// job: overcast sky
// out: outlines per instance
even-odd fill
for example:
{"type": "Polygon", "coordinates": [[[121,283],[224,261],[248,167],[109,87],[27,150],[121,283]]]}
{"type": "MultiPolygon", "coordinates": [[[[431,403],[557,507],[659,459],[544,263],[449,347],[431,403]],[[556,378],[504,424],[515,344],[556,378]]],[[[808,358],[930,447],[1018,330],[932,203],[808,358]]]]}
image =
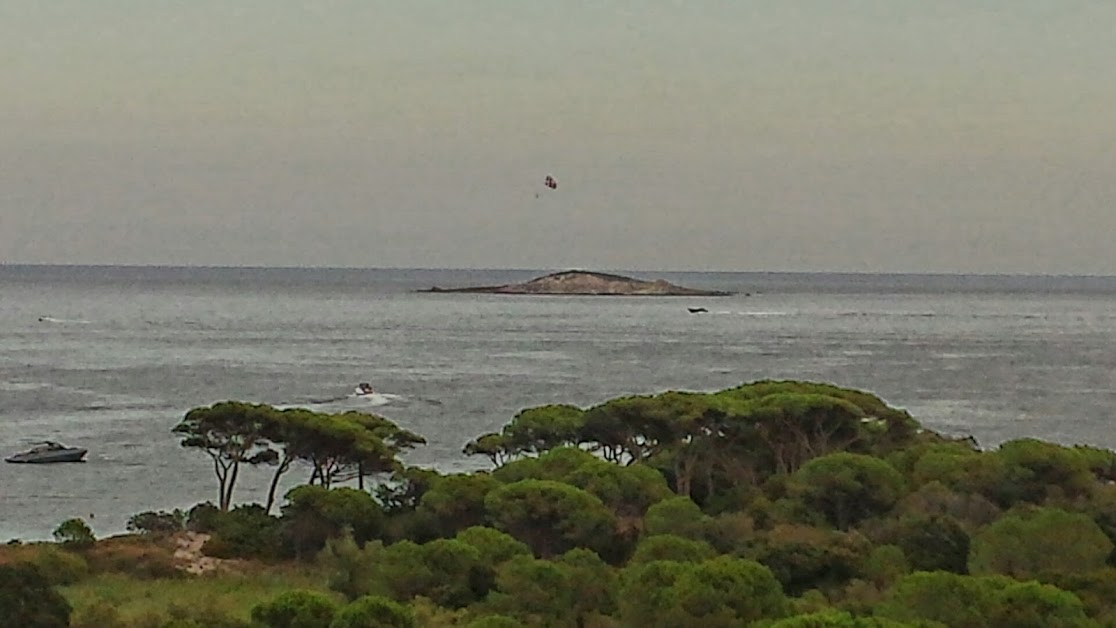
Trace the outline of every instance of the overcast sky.
{"type": "Polygon", "coordinates": [[[1116,274],[1116,3],[1111,0],[570,0],[8,0],[0,4],[0,263],[69,263],[300,266],[781,270],[1116,274]],[[541,185],[547,173],[558,179],[557,191],[541,185]]]}

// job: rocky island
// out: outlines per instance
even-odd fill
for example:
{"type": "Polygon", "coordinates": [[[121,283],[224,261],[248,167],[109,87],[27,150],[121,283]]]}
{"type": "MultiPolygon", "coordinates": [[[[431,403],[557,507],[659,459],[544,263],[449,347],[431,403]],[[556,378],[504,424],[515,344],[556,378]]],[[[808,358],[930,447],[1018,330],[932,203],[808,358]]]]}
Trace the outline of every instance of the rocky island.
{"type": "Polygon", "coordinates": [[[679,286],[663,280],[648,281],[619,275],[579,270],[568,270],[539,277],[526,282],[496,286],[487,286],[452,288],[433,287],[423,292],[483,293],[492,294],[534,295],[583,295],[606,296],[730,296],[729,292],[696,289],[679,286]]]}

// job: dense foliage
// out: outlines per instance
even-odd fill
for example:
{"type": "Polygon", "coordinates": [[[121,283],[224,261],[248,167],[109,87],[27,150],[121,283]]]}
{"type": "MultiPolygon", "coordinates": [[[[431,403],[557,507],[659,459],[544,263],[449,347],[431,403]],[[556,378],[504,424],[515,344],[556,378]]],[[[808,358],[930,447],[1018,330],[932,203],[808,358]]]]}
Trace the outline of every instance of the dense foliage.
{"type": "MultiPolygon", "coordinates": [[[[760,381],[713,393],[676,392],[614,399],[589,408],[555,405],[525,409],[500,430],[469,441],[464,451],[490,460],[493,469],[453,475],[406,467],[396,457],[422,439],[380,417],[359,414],[327,415],[230,402],[192,411],[177,429],[185,445],[212,456],[219,481],[219,504],[199,505],[188,513],[140,513],[130,526],[146,539],[201,533],[210,535],[204,549],[211,556],[318,573],[317,588],[305,586],[253,602],[250,610],[225,614],[230,626],[591,626],[1116,626],[1116,453],[1089,447],[1067,447],[1024,438],[984,452],[970,439],[954,439],[922,428],[913,418],[869,393],[809,382],[760,381]],[[309,469],[309,482],[286,493],[279,507],[232,503],[232,488],[240,464],[274,464],[276,476],[300,465],[309,469]]],[[[71,522],[52,557],[41,550],[30,559],[52,584],[75,586],[108,568],[91,559],[106,540],[89,547],[71,522]],[[84,570],[60,557],[91,558],[84,570]]],[[[219,612],[167,617],[167,625],[217,624],[219,612]]],[[[77,614],[95,618],[93,606],[77,614]]]]}
{"type": "Polygon", "coordinates": [[[18,626],[22,628],[59,628],[68,626],[72,609],[65,599],[54,590],[49,582],[35,565],[26,563],[11,565],[0,564],[0,624],[7,626],[18,626]]]}

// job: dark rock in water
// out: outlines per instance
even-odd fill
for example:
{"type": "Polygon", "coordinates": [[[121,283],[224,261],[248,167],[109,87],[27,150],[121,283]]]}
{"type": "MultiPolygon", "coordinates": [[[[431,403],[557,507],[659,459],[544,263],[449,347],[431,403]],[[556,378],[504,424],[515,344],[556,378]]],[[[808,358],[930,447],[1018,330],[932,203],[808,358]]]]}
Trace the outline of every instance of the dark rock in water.
{"type": "Polygon", "coordinates": [[[692,307],[687,310],[691,313],[705,313],[709,311],[706,308],[702,307],[692,307]]]}
{"type": "Polygon", "coordinates": [[[586,271],[571,270],[551,274],[521,283],[498,286],[488,286],[457,288],[443,288],[435,287],[421,292],[440,292],[534,295],[584,295],[607,296],[729,296],[730,292],[701,290],[674,285],[664,280],[647,281],[619,275],[586,271]]]}

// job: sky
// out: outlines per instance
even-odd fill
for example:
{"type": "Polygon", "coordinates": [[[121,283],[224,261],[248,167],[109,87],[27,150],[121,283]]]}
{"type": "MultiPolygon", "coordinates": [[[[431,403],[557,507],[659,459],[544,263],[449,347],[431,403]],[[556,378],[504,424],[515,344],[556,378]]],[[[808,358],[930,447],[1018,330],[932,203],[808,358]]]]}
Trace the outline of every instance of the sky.
{"type": "Polygon", "coordinates": [[[8,0],[0,4],[0,263],[276,266],[1079,274],[1116,275],[1116,3],[1109,0],[549,0],[8,0]],[[559,182],[556,191],[542,186],[547,174],[559,182]]]}

